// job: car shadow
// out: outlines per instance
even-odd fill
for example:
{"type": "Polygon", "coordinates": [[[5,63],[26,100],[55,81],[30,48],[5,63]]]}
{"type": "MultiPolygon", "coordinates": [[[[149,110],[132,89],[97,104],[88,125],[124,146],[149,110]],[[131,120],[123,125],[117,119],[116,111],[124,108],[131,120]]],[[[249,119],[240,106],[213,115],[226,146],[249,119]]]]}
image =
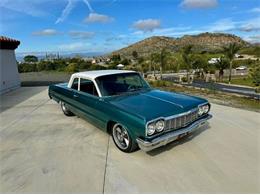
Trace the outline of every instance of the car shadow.
{"type": "Polygon", "coordinates": [[[199,135],[203,132],[211,128],[208,121],[207,123],[192,133],[185,136],[178,140],[176,140],[164,146],[162,146],[151,151],[147,152],[147,154],[151,156],[155,156],[167,151],[168,151],[179,145],[185,144],[185,143],[190,141],[194,138],[199,135]]]}

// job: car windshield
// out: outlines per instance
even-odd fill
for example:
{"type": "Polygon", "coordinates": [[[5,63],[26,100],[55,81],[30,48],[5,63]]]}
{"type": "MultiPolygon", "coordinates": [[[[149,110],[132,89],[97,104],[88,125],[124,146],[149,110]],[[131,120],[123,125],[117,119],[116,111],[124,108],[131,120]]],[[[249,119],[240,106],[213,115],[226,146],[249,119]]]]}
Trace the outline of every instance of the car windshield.
{"type": "Polygon", "coordinates": [[[118,95],[122,94],[141,90],[145,89],[149,89],[150,87],[138,73],[122,73],[120,74],[116,74],[103,76],[96,78],[96,81],[99,87],[102,96],[109,96],[118,95]]]}

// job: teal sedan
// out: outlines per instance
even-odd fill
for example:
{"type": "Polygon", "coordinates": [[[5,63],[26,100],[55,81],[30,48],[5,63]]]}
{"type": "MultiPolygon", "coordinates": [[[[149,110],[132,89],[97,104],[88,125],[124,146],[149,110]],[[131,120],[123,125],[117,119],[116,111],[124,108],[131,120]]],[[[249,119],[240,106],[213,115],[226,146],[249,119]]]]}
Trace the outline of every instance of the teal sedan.
{"type": "Polygon", "coordinates": [[[49,97],[59,103],[63,112],[66,116],[72,116],[76,115],[87,120],[99,128],[111,134],[115,144],[122,152],[130,152],[135,151],[138,147],[145,151],[149,151],[164,145],[180,138],[196,130],[200,127],[206,124],[208,119],[212,117],[209,113],[210,109],[210,105],[207,100],[197,97],[182,94],[163,91],[151,88],[139,73],[133,71],[113,70],[102,70],[98,71],[89,71],[72,74],[69,83],[63,83],[49,86],[49,97]]]}

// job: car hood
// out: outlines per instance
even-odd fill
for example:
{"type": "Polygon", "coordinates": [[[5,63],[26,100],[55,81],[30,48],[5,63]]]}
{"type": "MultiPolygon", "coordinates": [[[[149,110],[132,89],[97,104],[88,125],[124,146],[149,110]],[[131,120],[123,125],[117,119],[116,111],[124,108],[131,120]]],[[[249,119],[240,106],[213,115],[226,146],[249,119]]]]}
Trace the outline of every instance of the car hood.
{"type": "Polygon", "coordinates": [[[165,117],[185,112],[193,108],[195,108],[200,104],[207,102],[207,100],[200,98],[177,93],[168,92],[164,91],[156,90],[146,90],[148,91],[143,91],[120,96],[111,97],[108,100],[111,104],[127,112],[132,114],[137,115],[143,118],[147,121],[160,117],[165,117]]]}

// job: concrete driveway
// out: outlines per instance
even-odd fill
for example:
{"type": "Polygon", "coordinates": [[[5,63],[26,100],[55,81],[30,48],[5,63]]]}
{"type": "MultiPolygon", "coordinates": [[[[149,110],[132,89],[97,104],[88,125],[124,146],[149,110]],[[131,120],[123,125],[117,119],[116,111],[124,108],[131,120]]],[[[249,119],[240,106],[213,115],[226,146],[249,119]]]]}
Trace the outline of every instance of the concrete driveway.
{"type": "Polygon", "coordinates": [[[23,87],[1,97],[0,130],[0,193],[141,193],[260,193],[260,114],[248,111],[212,104],[212,111],[213,117],[208,128],[201,129],[190,137],[158,149],[149,153],[145,153],[140,150],[130,154],[121,153],[115,146],[112,140],[108,135],[82,119],[75,117],[67,117],[62,113],[58,104],[48,98],[46,87],[23,87]]]}

